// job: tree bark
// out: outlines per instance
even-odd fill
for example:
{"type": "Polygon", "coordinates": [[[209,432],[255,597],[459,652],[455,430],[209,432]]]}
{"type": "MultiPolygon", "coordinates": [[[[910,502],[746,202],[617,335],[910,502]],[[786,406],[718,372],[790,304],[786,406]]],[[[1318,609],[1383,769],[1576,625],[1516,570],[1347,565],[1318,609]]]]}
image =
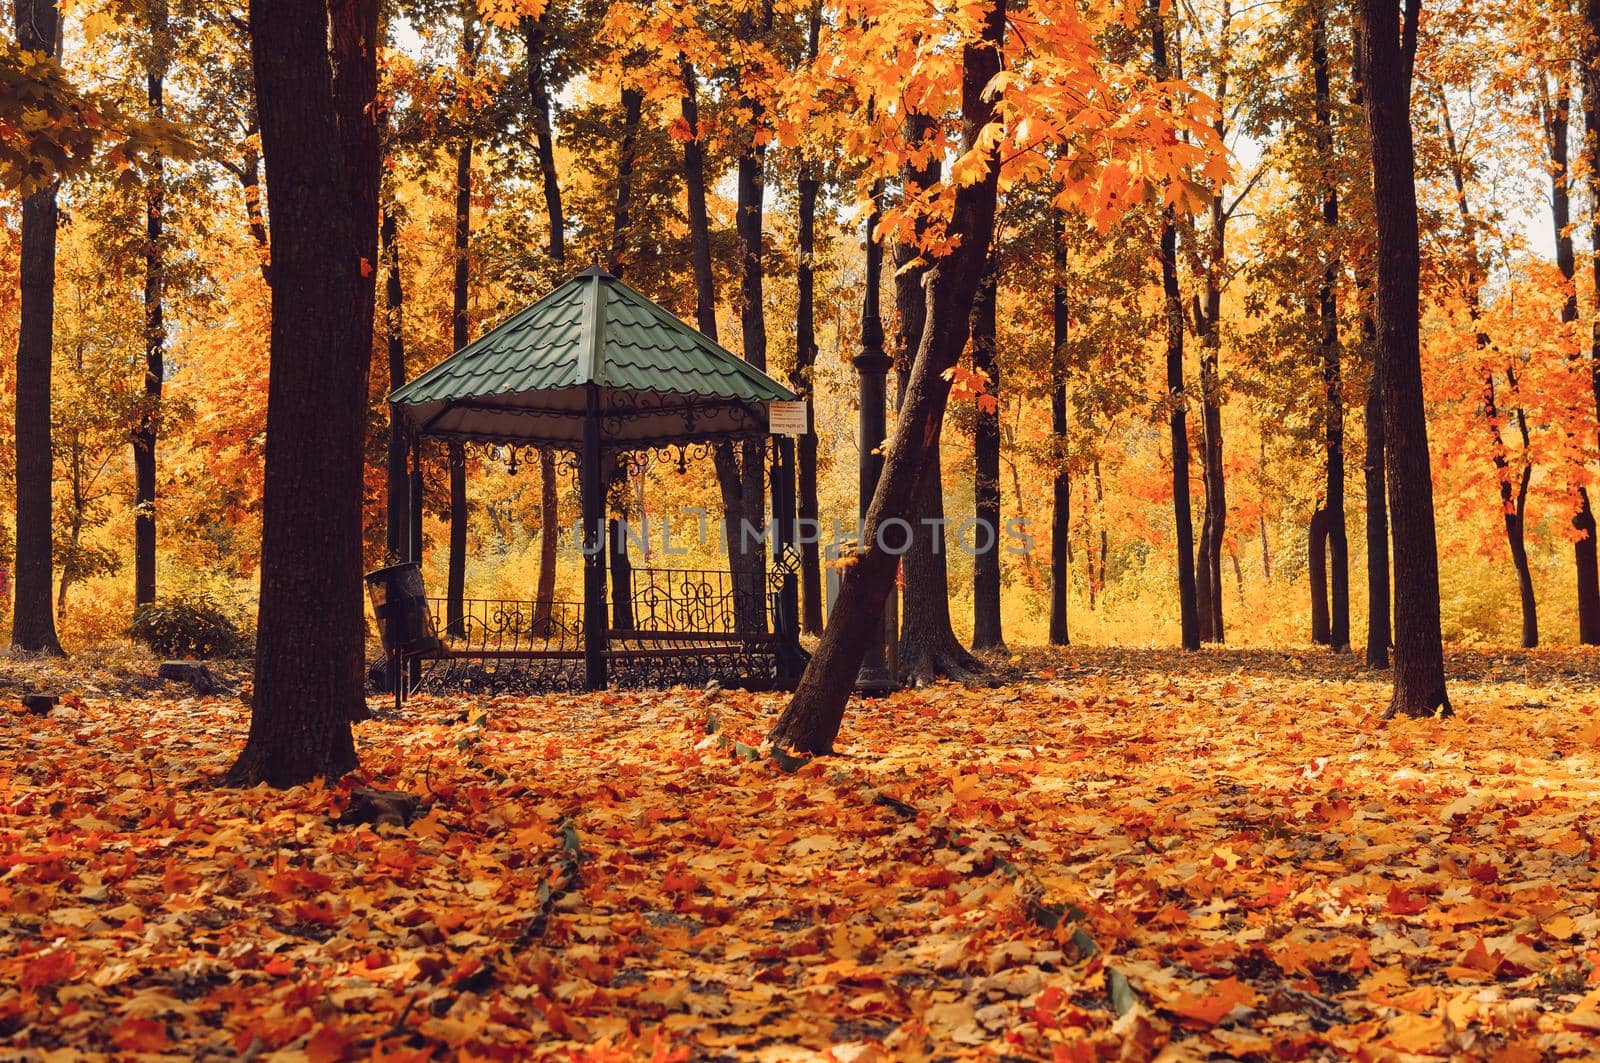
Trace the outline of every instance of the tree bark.
{"type": "MultiPolygon", "coordinates": [[[[1388,526],[1381,376],[1377,359],[1377,327],[1371,300],[1372,280],[1368,262],[1362,260],[1357,266],[1357,284],[1361,308],[1360,324],[1362,352],[1371,369],[1364,407],[1364,479],[1368,615],[1368,628],[1365,653],[1366,664],[1373,669],[1388,669],[1391,640],[1391,609],[1388,526]]],[[[1360,24],[1353,28],[1352,95],[1355,106],[1365,109],[1360,57],[1360,24]]],[[[1263,522],[1263,542],[1265,546],[1265,526],[1263,522]]]]}
{"type": "MultiPolygon", "coordinates": [[[[1600,0],[1586,0],[1584,10],[1587,32],[1582,36],[1581,67],[1583,71],[1583,109],[1586,127],[1585,148],[1588,166],[1587,178],[1591,204],[1591,271],[1593,279],[1600,280],[1600,242],[1600,209],[1600,203],[1594,199],[1600,192],[1600,174],[1594,170],[1600,163],[1600,36],[1600,0]]],[[[1586,645],[1600,645],[1600,556],[1597,552],[1597,533],[1596,520],[1587,487],[1579,487],[1580,510],[1573,524],[1585,536],[1575,544],[1580,642],[1586,645]]],[[[1600,315],[1591,324],[1590,375],[1598,426],[1600,422],[1600,315]]],[[[1569,171],[1564,163],[1556,172],[1564,188],[1569,171]]],[[[1570,266],[1562,271],[1570,278],[1574,271],[1570,266]]],[[[1572,308],[1575,317],[1576,307],[1574,292],[1572,308]]],[[[1570,255],[1570,232],[1567,237],[1570,255]]],[[[1565,154],[1565,137],[1561,147],[1565,154]]]]}
{"type": "Polygon", "coordinates": [[[621,90],[622,123],[617,166],[616,186],[608,268],[612,275],[620,279],[625,276],[627,265],[628,235],[631,224],[631,202],[644,94],[641,88],[627,86],[621,90]]]}
{"type": "Polygon", "coordinates": [[[558,264],[565,262],[564,219],[562,197],[558,173],[553,151],[552,107],[549,94],[546,48],[546,35],[549,10],[548,5],[538,18],[524,17],[521,22],[527,54],[531,115],[549,227],[548,253],[552,261],[558,264]]]}
{"type": "MultiPolygon", "coordinates": [[[[806,402],[807,430],[797,441],[797,519],[805,533],[800,544],[801,622],[803,632],[819,635],[824,625],[823,592],[819,543],[819,505],[817,481],[818,439],[815,423],[815,399],[813,375],[817,352],[815,337],[815,214],[820,185],[817,163],[808,157],[801,158],[798,179],[796,363],[790,382],[806,402]]],[[[807,59],[813,61],[817,58],[822,17],[821,0],[813,2],[808,20],[807,59]]]]}
{"type": "MultiPolygon", "coordinates": [[[[1055,469],[1052,481],[1049,641],[1054,645],[1069,645],[1068,603],[1070,548],[1070,474],[1067,460],[1068,406],[1066,347],[1069,339],[1068,288],[1069,275],[1064,227],[1061,211],[1052,211],[1052,236],[1053,254],[1052,301],[1053,342],[1051,368],[1051,426],[1055,469]]],[[[1091,568],[1090,587],[1091,604],[1094,596],[1094,580],[1091,568]]]]}
{"type": "Polygon", "coordinates": [[[1319,645],[1328,645],[1331,637],[1330,632],[1331,627],[1328,604],[1328,582],[1327,561],[1329,529],[1328,512],[1320,499],[1308,525],[1308,582],[1311,604],[1310,615],[1312,643],[1319,645]]]}
{"type": "Polygon", "coordinates": [[[318,776],[337,777],[357,766],[349,719],[363,712],[362,504],[363,448],[369,357],[351,358],[362,269],[349,191],[354,180],[378,181],[377,171],[358,174],[355,160],[344,157],[328,44],[328,6],[321,0],[250,0],[251,49],[264,148],[272,179],[268,190],[274,269],[259,614],[251,725],[246,745],[227,777],[230,784],[290,786],[318,776]]]}
{"type": "MultiPolygon", "coordinates": [[[[928,455],[909,520],[912,527],[909,547],[901,558],[902,598],[901,623],[895,658],[897,677],[906,686],[921,686],[943,678],[968,679],[983,671],[983,664],[964,647],[954,633],[950,609],[944,518],[941,454],[936,446],[928,455]]],[[[895,268],[897,391],[897,409],[903,412],[917,355],[922,345],[928,313],[926,282],[929,270],[917,248],[901,244],[894,249],[895,268]]],[[[914,194],[937,184],[941,171],[936,153],[920,167],[910,163],[901,170],[905,189],[914,194]]],[[[932,119],[912,111],[907,117],[908,139],[915,144],[931,134],[932,119]]]]}
{"type": "MultiPolygon", "coordinates": [[[[1368,585],[1368,628],[1365,655],[1367,665],[1375,669],[1388,669],[1391,640],[1391,604],[1389,570],[1389,538],[1386,497],[1385,454],[1381,384],[1374,353],[1373,370],[1364,409],[1365,437],[1364,484],[1366,503],[1367,571],[1368,585]]],[[[1370,312],[1364,311],[1362,317],[1364,343],[1369,351],[1375,352],[1376,323],[1370,312]]]]}
{"type": "MultiPolygon", "coordinates": [[[[451,349],[458,352],[469,343],[468,299],[469,295],[472,169],[473,142],[470,134],[463,137],[456,154],[453,254],[454,259],[451,320],[452,330],[451,349]]],[[[464,590],[468,524],[468,507],[466,485],[466,455],[462,443],[452,441],[448,446],[449,503],[449,545],[447,570],[446,621],[449,632],[460,632],[464,614],[464,590]]]]}
{"type": "MultiPolygon", "coordinates": [[[[1528,437],[1525,414],[1519,407],[1511,413],[1511,420],[1522,427],[1522,456],[1519,487],[1513,489],[1510,462],[1501,427],[1501,413],[1497,403],[1495,375],[1492,370],[1486,375],[1483,412],[1491,440],[1491,459],[1496,471],[1498,500],[1519,589],[1523,648],[1537,647],[1538,631],[1535,600],[1524,537],[1526,497],[1532,470],[1527,459],[1528,437]]],[[[1475,334],[1475,346],[1480,354],[1490,349],[1490,338],[1481,323],[1485,271],[1477,251],[1475,222],[1470,211],[1465,170],[1458,149],[1447,100],[1441,92],[1439,101],[1445,135],[1446,153],[1455,192],[1457,210],[1464,229],[1467,258],[1466,299],[1475,334]]],[[[1516,370],[1508,366],[1506,372],[1511,395],[1516,396],[1516,370]]],[[[1560,135],[1564,142],[1566,119],[1563,109],[1560,135]]]]}
{"type": "MultiPolygon", "coordinates": [[[[1339,336],[1337,282],[1340,264],[1337,253],[1339,217],[1337,180],[1330,172],[1322,176],[1322,217],[1327,258],[1319,284],[1318,308],[1324,393],[1325,482],[1330,604],[1328,644],[1336,653],[1349,652],[1349,592],[1344,470],[1344,403],[1342,381],[1342,354],[1339,336]]],[[[1325,4],[1320,1],[1313,5],[1312,56],[1315,103],[1315,144],[1322,160],[1335,158],[1325,4]]]]}
{"type": "MultiPolygon", "coordinates": [[[[562,195],[553,149],[552,107],[549,95],[545,45],[548,9],[537,18],[523,18],[522,25],[527,52],[529,88],[533,123],[549,229],[548,254],[558,267],[565,263],[565,228],[562,195]]],[[[539,451],[540,496],[539,559],[534,608],[534,631],[547,631],[554,600],[559,532],[558,497],[554,454],[546,448],[539,451]]]]}
{"type": "MultiPolygon", "coordinates": [[[[144,348],[143,396],[131,435],[135,485],[134,510],[134,608],[156,601],[156,511],[157,445],[159,433],[166,338],[163,300],[165,284],[163,224],[164,220],[165,186],[164,161],[158,153],[150,161],[145,194],[146,226],[144,294],[144,348]]],[[[166,0],[154,0],[149,7],[149,56],[146,72],[147,108],[151,120],[165,118],[165,74],[168,52],[168,14],[166,0]]]]}
{"type": "MultiPolygon", "coordinates": [[[[410,543],[409,485],[407,463],[407,443],[403,424],[391,407],[386,456],[386,555],[390,563],[412,560],[420,555],[420,544],[410,543]]],[[[406,364],[403,328],[404,310],[404,293],[397,237],[397,221],[392,203],[383,210],[380,227],[380,255],[385,265],[385,304],[384,333],[388,364],[388,388],[391,393],[406,382],[406,364]]]]}
{"type": "MultiPolygon", "coordinates": [[[[1195,568],[1195,553],[1190,491],[1190,460],[1186,421],[1187,398],[1185,390],[1183,356],[1183,312],[1177,272],[1176,249],[1176,225],[1171,207],[1162,211],[1159,250],[1165,311],[1167,379],[1171,449],[1173,502],[1176,531],[1177,565],[1182,647],[1187,650],[1199,649],[1200,637],[1195,568]]],[[[1159,0],[1150,0],[1153,67],[1157,78],[1163,80],[1170,76],[1164,21],[1159,0]]]]}
{"type": "MultiPolygon", "coordinates": [[[[972,650],[1005,650],[1001,617],[1001,558],[999,542],[1001,527],[1000,466],[1000,430],[998,405],[988,410],[980,402],[974,425],[974,491],[976,526],[974,530],[973,586],[974,616],[972,650]]],[[[999,392],[999,370],[996,357],[996,310],[998,271],[992,258],[974,299],[970,328],[973,369],[988,376],[990,394],[997,400],[999,392]]]]}
{"type": "MultiPolygon", "coordinates": [[[[832,617],[790,703],[775,724],[770,736],[777,747],[818,755],[831,751],[869,638],[874,638],[897,566],[897,558],[877,544],[877,529],[887,520],[913,514],[915,494],[930,452],[937,448],[950,386],[943,374],[955,365],[962,351],[973,298],[984,271],[994,227],[999,171],[999,154],[991,152],[983,178],[956,189],[948,231],[956,244],[929,273],[927,288],[928,315],[891,446],[865,522],[866,543],[855,564],[845,570],[832,617]]],[[[982,39],[964,46],[961,97],[962,151],[974,150],[981,130],[994,118],[994,106],[984,91],[998,71],[1005,24],[1006,0],[992,0],[984,14],[982,39]]]]}
{"type": "MultiPolygon", "coordinates": [[[[767,341],[764,313],[764,266],[763,245],[765,176],[763,147],[754,140],[754,124],[760,120],[759,107],[753,117],[751,134],[739,157],[736,188],[736,217],[741,246],[741,334],[744,360],[765,372],[767,341]]],[[[750,440],[740,444],[741,516],[750,529],[765,528],[765,440],[750,440]]],[[[763,546],[745,535],[742,527],[737,547],[745,574],[749,616],[743,630],[765,630],[766,563],[763,546]]]]}
{"type": "MultiPolygon", "coordinates": [[[[57,185],[51,185],[22,200],[19,268],[20,298],[15,379],[16,553],[12,642],[16,649],[61,655],[52,606],[52,509],[51,372],[53,339],[57,212],[57,185]]],[[[14,7],[17,42],[22,49],[59,56],[60,22],[55,0],[16,0],[14,7]]]]}
{"type": "Polygon", "coordinates": [[[1407,0],[1403,28],[1398,0],[1359,0],[1360,56],[1372,164],[1377,235],[1376,276],[1377,361],[1381,367],[1383,415],[1394,560],[1394,694],[1387,714],[1428,715],[1449,710],[1442,650],[1437,552],[1419,344],[1419,283],[1420,261],[1413,144],[1410,120],[1410,86],[1421,0],[1407,0]]]}

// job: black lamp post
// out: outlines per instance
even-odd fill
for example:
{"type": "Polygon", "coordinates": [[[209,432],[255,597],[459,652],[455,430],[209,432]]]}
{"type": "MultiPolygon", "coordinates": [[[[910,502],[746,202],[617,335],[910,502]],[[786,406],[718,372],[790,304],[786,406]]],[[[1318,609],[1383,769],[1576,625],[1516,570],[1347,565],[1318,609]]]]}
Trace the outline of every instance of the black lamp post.
{"type": "MultiPolygon", "coordinates": [[[[863,538],[867,535],[866,518],[881,475],[883,464],[882,446],[886,435],[886,377],[893,360],[884,353],[884,336],[880,313],[880,286],[882,267],[882,245],[873,237],[878,221],[882,185],[880,181],[873,188],[873,209],[867,221],[865,292],[862,319],[862,351],[852,360],[859,377],[859,515],[863,538]]],[[[888,666],[885,641],[881,634],[887,627],[880,622],[880,637],[870,640],[857,677],[856,691],[864,695],[883,695],[897,686],[888,666]]],[[[858,542],[858,550],[865,550],[868,542],[858,542]]]]}

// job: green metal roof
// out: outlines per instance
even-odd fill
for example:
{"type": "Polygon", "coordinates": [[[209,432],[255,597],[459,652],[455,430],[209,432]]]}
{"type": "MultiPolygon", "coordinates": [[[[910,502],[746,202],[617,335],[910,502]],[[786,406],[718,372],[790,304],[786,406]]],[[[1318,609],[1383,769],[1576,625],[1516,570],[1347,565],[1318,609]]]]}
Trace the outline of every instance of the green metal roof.
{"type": "Polygon", "coordinates": [[[766,434],[768,401],[795,400],[794,393],[600,268],[589,268],[388,396],[413,430],[424,435],[458,440],[531,443],[569,449],[579,446],[588,387],[594,384],[600,396],[603,440],[611,446],[726,439],[766,434]]]}

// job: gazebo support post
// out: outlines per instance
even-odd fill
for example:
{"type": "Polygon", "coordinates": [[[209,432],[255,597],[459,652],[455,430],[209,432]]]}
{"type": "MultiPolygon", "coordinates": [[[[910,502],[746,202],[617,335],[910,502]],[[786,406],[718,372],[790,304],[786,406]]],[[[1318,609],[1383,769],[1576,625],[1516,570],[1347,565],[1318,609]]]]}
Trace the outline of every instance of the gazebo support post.
{"type": "MultiPolygon", "coordinates": [[[[422,438],[414,435],[411,444],[411,458],[407,512],[409,527],[408,541],[406,545],[406,560],[420,564],[422,560],[423,540],[423,482],[421,460],[422,438]]],[[[412,659],[406,671],[406,681],[402,685],[398,671],[395,677],[397,689],[403,686],[409,689],[415,688],[421,681],[421,659],[412,659]]]]}
{"type": "Polygon", "coordinates": [[[591,691],[602,690],[607,686],[606,650],[608,639],[606,588],[605,498],[607,478],[602,465],[600,394],[598,384],[590,383],[585,386],[586,404],[580,459],[580,489],[582,505],[582,548],[584,563],[584,647],[585,689],[591,691]]]}

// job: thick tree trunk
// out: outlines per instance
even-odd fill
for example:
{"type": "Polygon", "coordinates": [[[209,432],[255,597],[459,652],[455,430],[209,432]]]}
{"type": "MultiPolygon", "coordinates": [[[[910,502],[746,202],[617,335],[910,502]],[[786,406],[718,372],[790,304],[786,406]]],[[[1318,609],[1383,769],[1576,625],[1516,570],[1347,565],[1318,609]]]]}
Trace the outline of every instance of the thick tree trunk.
{"type": "MultiPolygon", "coordinates": [[[[1337,653],[1349,652],[1349,590],[1344,471],[1344,408],[1341,349],[1339,336],[1337,282],[1340,265],[1337,256],[1339,216],[1336,179],[1327,176],[1322,191],[1322,218],[1328,258],[1323,270],[1318,290],[1319,340],[1324,390],[1325,487],[1329,572],[1330,612],[1327,644],[1337,653]]],[[[1315,143],[1323,159],[1334,158],[1334,144],[1325,5],[1319,1],[1313,6],[1312,52],[1315,104],[1315,143]]]]}
{"type": "Polygon", "coordinates": [[[1419,242],[1410,111],[1410,87],[1420,0],[1407,0],[1403,29],[1397,0],[1359,0],[1360,54],[1372,163],[1377,234],[1376,275],[1377,362],[1381,365],[1382,397],[1394,561],[1395,613],[1394,693],[1388,714],[1428,715],[1449,709],[1443,661],[1437,552],[1419,344],[1419,242]]]}
{"type": "Polygon", "coordinates": [[[1320,500],[1308,525],[1308,582],[1310,597],[1311,642],[1318,645],[1329,645],[1331,628],[1328,602],[1328,567],[1327,563],[1329,528],[1328,512],[1320,500]]]}
{"type": "MultiPolygon", "coordinates": [[[[763,246],[765,173],[763,148],[751,139],[739,157],[736,190],[736,217],[741,246],[741,334],[744,360],[765,372],[767,340],[764,312],[764,263],[763,246]]],[[[765,440],[754,440],[740,443],[741,517],[746,528],[759,530],[766,527],[765,440]]],[[[765,602],[766,572],[764,547],[742,528],[737,547],[745,577],[749,615],[741,630],[763,631],[766,625],[765,602]]]]}
{"type": "MultiPolygon", "coordinates": [[[[891,590],[898,559],[876,543],[878,527],[891,518],[906,519],[914,510],[915,494],[929,454],[937,448],[950,386],[944,375],[960,358],[973,299],[984,270],[993,233],[999,171],[998,154],[991,154],[987,171],[981,179],[956,189],[948,232],[957,242],[927,277],[928,316],[888,456],[866,519],[866,544],[856,563],[844,571],[839,596],[827,627],[793,697],[770,733],[776,747],[820,755],[831,750],[868,641],[876,635],[885,599],[891,590]]],[[[981,130],[992,120],[995,107],[984,91],[999,70],[1006,11],[1005,0],[993,0],[985,13],[983,39],[964,47],[962,87],[962,150],[973,150],[981,130]]]]}
{"type": "MultiPolygon", "coordinates": [[[[158,154],[150,162],[145,195],[146,227],[144,294],[144,348],[143,397],[131,435],[135,478],[134,519],[134,608],[156,601],[156,511],[157,445],[159,432],[166,338],[163,301],[165,282],[163,228],[164,224],[165,180],[163,161],[158,154]]],[[[165,118],[164,85],[167,50],[167,7],[164,0],[156,0],[149,8],[150,54],[146,76],[148,115],[153,119],[165,118]]]]}
{"type": "MultiPolygon", "coordinates": [[[[1069,645],[1068,602],[1070,547],[1070,475],[1067,460],[1067,378],[1066,347],[1069,338],[1068,289],[1068,265],[1064,227],[1061,212],[1055,211],[1052,218],[1053,254],[1052,306],[1053,340],[1051,368],[1051,427],[1055,468],[1052,483],[1049,639],[1053,645],[1069,645]]],[[[1091,609],[1094,593],[1094,581],[1091,571],[1090,586],[1091,609]]]]}
{"type": "Polygon", "coordinates": [[[696,288],[696,325],[700,332],[715,340],[718,334],[715,310],[716,300],[712,261],[704,166],[704,147],[700,140],[697,99],[698,83],[696,72],[686,58],[679,63],[682,82],[681,108],[688,134],[683,145],[683,166],[692,266],[696,288]]]}
{"type": "Polygon", "coordinates": [[[251,0],[251,45],[263,144],[272,178],[268,193],[275,261],[263,516],[261,586],[250,737],[227,778],[234,784],[293,785],[317,776],[336,777],[357,766],[349,720],[362,712],[364,628],[361,571],[362,457],[369,359],[350,356],[360,296],[361,264],[350,190],[358,180],[377,188],[377,170],[361,171],[355,158],[344,158],[328,45],[328,8],[321,0],[251,0]]]}
{"type": "MultiPolygon", "coordinates": [[[[808,431],[797,440],[797,520],[806,532],[800,545],[801,625],[806,634],[820,634],[824,624],[822,575],[819,545],[819,505],[817,479],[818,439],[815,423],[815,396],[813,375],[817,353],[815,338],[815,217],[820,185],[817,162],[809,158],[801,158],[798,180],[796,363],[790,382],[806,402],[808,431]]],[[[813,2],[808,21],[807,56],[810,61],[817,57],[822,19],[821,0],[813,2]]]]}
{"type": "MultiPolygon", "coordinates": [[[[954,632],[950,610],[943,499],[942,462],[938,447],[928,454],[921,482],[914,495],[911,542],[901,559],[902,597],[901,622],[895,659],[898,680],[907,686],[922,686],[943,678],[969,679],[983,670],[983,664],[963,647],[954,632]]],[[[913,246],[897,245],[894,252],[896,309],[897,408],[903,412],[914,363],[923,340],[928,305],[925,284],[929,269],[913,246]]],[[[939,180],[940,168],[936,154],[921,167],[908,164],[901,173],[906,187],[916,192],[930,187],[939,180]]],[[[907,116],[908,139],[917,143],[930,134],[932,120],[914,112],[907,116]]]]}
{"type": "MultiPolygon", "coordinates": [[[[12,640],[16,649],[60,655],[52,605],[52,506],[51,379],[57,215],[56,186],[52,185],[22,200],[19,267],[20,303],[15,379],[16,551],[12,640]]],[[[23,50],[59,55],[60,20],[54,0],[16,0],[14,7],[17,42],[23,50]]]]}
{"type": "MultiPolygon", "coordinates": [[[[998,405],[989,410],[979,403],[974,430],[974,494],[975,506],[973,599],[974,603],[973,650],[1005,650],[1001,618],[1001,561],[1000,432],[998,405]]],[[[995,350],[996,334],[997,270],[992,259],[974,300],[970,327],[973,368],[989,377],[989,392],[998,399],[999,373],[995,350]]]]}
{"type": "Polygon", "coordinates": [[[815,214],[819,188],[813,163],[805,161],[798,184],[798,237],[796,341],[796,368],[790,383],[805,398],[808,430],[797,440],[797,518],[805,531],[800,546],[802,629],[809,634],[819,634],[823,628],[822,575],[818,539],[819,505],[817,479],[818,439],[815,426],[815,400],[813,375],[817,351],[815,339],[815,281],[814,266],[815,214]]]}

